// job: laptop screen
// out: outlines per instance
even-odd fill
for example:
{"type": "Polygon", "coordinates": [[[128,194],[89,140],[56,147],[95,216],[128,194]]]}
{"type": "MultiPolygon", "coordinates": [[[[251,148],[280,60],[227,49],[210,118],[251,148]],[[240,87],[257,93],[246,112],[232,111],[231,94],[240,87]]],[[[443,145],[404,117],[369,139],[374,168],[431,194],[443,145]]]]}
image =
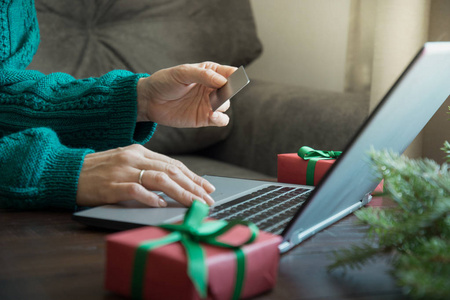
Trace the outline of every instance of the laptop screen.
{"type": "Polygon", "coordinates": [[[378,150],[387,149],[401,154],[407,148],[447,98],[450,94],[450,42],[426,43],[421,50],[383,99],[361,128],[322,181],[313,192],[307,203],[299,210],[283,234],[286,240],[294,239],[294,242],[304,230],[339,213],[361,200],[377,186],[378,182],[368,155],[370,149],[378,150]]]}

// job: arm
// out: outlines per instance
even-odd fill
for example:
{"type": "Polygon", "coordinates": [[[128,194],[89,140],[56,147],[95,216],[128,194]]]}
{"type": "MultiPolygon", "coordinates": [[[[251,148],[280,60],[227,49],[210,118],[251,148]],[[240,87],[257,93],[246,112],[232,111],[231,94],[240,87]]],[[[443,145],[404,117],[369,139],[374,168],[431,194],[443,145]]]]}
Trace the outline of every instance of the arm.
{"type": "MultiPolygon", "coordinates": [[[[214,189],[210,184],[190,171],[180,163],[136,145],[127,146],[138,141],[139,130],[143,131],[141,142],[146,142],[148,135],[144,127],[149,124],[151,134],[155,123],[136,123],[139,103],[137,99],[137,82],[142,77],[123,71],[111,72],[97,79],[76,80],[65,74],[57,73],[46,76],[38,72],[31,71],[3,70],[0,74],[0,103],[3,109],[0,113],[0,132],[9,136],[2,136],[2,166],[3,178],[0,182],[0,203],[2,207],[26,208],[61,207],[72,208],[78,205],[89,206],[135,199],[151,206],[165,206],[163,199],[151,191],[160,190],[189,207],[193,199],[200,199],[212,205],[212,200],[209,195],[214,189]],[[126,146],[126,147],[93,153],[85,147],[100,150],[126,146]],[[146,170],[145,177],[140,174],[141,170],[146,170]]],[[[163,107],[157,114],[150,104],[154,117],[167,110],[163,102],[167,101],[176,105],[185,101],[184,94],[202,86],[190,84],[178,84],[176,80],[157,80],[157,85],[170,91],[177,90],[180,98],[167,100],[163,99],[158,100],[163,107]],[[175,81],[177,89],[171,89],[175,81]]],[[[171,121],[186,118],[184,109],[173,109],[179,115],[167,116],[161,120],[171,121]]],[[[199,100],[209,109],[208,94],[199,100]]],[[[209,113],[206,109],[205,120],[209,120],[209,113]]],[[[145,101],[156,99],[144,96],[145,101]]]]}
{"type": "Polygon", "coordinates": [[[76,205],[75,200],[77,189],[78,178],[85,155],[94,152],[89,149],[75,149],[67,147],[61,144],[55,132],[47,128],[34,128],[0,138],[0,207],[5,208],[34,209],[50,207],[74,209],[76,205]]]}
{"type": "Polygon", "coordinates": [[[39,72],[8,69],[0,71],[0,104],[2,108],[0,112],[0,130],[4,135],[35,127],[50,127],[58,134],[62,144],[72,147],[86,147],[101,150],[128,145],[134,143],[144,143],[149,140],[157,124],[151,122],[143,123],[136,123],[137,113],[137,83],[139,79],[149,75],[143,74],[136,74],[126,71],[112,71],[101,77],[77,80],[69,75],[61,73],[55,73],[46,76],[39,72]]]}
{"type": "MultiPolygon", "coordinates": [[[[50,127],[59,138],[58,143],[73,148],[92,148],[100,152],[86,154],[77,166],[82,168],[68,185],[73,186],[77,181],[76,200],[79,205],[96,205],[133,199],[155,206],[164,206],[165,202],[152,190],[160,190],[187,206],[196,198],[204,199],[211,204],[212,200],[208,194],[213,191],[213,187],[178,162],[152,152],[134,143],[145,143],[151,136],[158,121],[173,126],[225,126],[229,119],[220,112],[212,113],[209,103],[209,94],[227,82],[225,76],[234,69],[211,63],[181,66],[156,72],[155,76],[137,75],[124,71],[113,71],[101,77],[76,80],[68,74],[56,73],[45,76],[39,72],[22,70],[31,60],[39,42],[38,28],[33,1],[14,2],[7,0],[0,7],[1,24],[3,29],[0,49],[0,135],[6,151],[11,151],[3,158],[10,163],[12,170],[21,166],[21,161],[14,159],[13,154],[16,148],[21,147],[5,137],[31,128],[50,127]],[[10,19],[20,26],[9,26],[10,19]],[[98,192],[93,198],[91,191],[98,192]]],[[[15,192],[15,183],[19,188],[19,199],[23,194],[25,199],[32,198],[30,207],[41,207],[35,200],[46,193],[35,189],[36,184],[31,184],[30,193],[21,186],[22,178],[29,175],[8,171],[0,196],[4,197],[15,192]]],[[[73,163],[73,158],[51,155],[46,165],[59,165],[66,167],[73,163]]],[[[0,200],[2,205],[20,207],[29,201],[0,200]]],[[[43,158],[34,155],[28,162],[37,167],[43,158]]],[[[52,176],[31,175],[35,178],[52,180],[52,176]]],[[[39,144],[42,136],[34,140],[39,144]]],[[[74,199],[73,192],[68,199],[74,199]]]]}
{"type": "Polygon", "coordinates": [[[214,189],[207,181],[197,176],[180,163],[167,157],[150,151],[139,145],[132,145],[127,147],[96,153],[90,149],[76,149],[67,147],[61,144],[55,132],[47,128],[32,128],[0,138],[0,208],[29,209],[58,208],[75,209],[77,205],[86,206],[92,206],[134,199],[151,206],[165,206],[165,201],[151,190],[166,189],[169,196],[185,200],[186,206],[195,198],[211,204],[212,199],[208,196],[214,189]],[[141,169],[147,170],[145,176],[137,177],[141,169]],[[138,179],[143,183],[137,183],[138,179]]]}
{"type": "Polygon", "coordinates": [[[137,143],[143,143],[150,139],[156,125],[152,123],[136,124],[137,108],[137,83],[140,78],[149,76],[145,74],[135,74],[125,71],[113,71],[99,78],[92,78],[77,80],[67,74],[56,73],[46,76],[40,72],[24,70],[31,60],[39,45],[39,32],[34,1],[15,1],[7,0],[0,3],[0,24],[2,28],[0,47],[0,137],[29,128],[40,127],[48,127],[53,129],[58,135],[63,144],[73,147],[87,147],[100,150],[137,143]]]}

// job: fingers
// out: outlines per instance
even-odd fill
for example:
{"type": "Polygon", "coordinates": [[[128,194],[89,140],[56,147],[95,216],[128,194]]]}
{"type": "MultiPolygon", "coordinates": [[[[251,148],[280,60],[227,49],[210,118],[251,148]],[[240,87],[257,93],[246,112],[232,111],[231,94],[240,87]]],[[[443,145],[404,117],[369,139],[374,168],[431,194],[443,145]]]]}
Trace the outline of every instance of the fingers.
{"type": "Polygon", "coordinates": [[[136,200],[148,206],[153,207],[166,207],[167,203],[162,197],[155,193],[148,190],[139,184],[126,182],[128,183],[119,183],[112,185],[111,190],[113,192],[110,199],[112,203],[116,203],[121,201],[130,200],[136,200]]]}
{"type": "Polygon", "coordinates": [[[137,170],[137,175],[133,175],[137,181],[141,181],[143,186],[149,190],[165,192],[165,194],[186,206],[190,206],[193,200],[197,199],[211,206],[215,201],[208,195],[216,189],[208,181],[192,172],[185,165],[178,161],[161,154],[153,152],[143,147],[137,147],[136,151],[139,151],[143,157],[140,159],[135,159],[137,170]],[[146,170],[142,175],[141,170],[146,170]]]}
{"type": "Polygon", "coordinates": [[[143,155],[148,159],[152,161],[152,163],[148,162],[145,166],[149,169],[153,169],[158,171],[162,171],[166,173],[174,173],[176,175],[178,169],[190,180],[202,188],[209,194],[215,191],[215,187],[205,179],[197,175],[189,169],[181,162],[164,155],[154,152],[142,147],[144,151],[143,150],[143,155]]]}
{"type": "Polygon", "coordinates": [[[221,112],[217,111],[213,112],[211,111],[209,119],[209,126],[215,126],[220,127],[227,126],[230,120],[229,116],[221,112]]]}
{"type": "Polygon", "coordinates": [[[208,181],[192,172],[181,162],[151,151],[140,145],[132,145],[130,146],[86,155],[79,178],[76,203],[81,206],[92,206],[115,203],[128,200],[136,200],[144,204],[154,207],[164,207],[168,205],[162,197],[153,191],[160,191],[177,201],[186,206],[190,206],[194,200],[199,200],[211,206],[214,202],[210,195],[216,189],[208,181]]]}
{"type": "Polygon", "coordinates": [[[227,126],[230,120],[229,116],[223,113],[223,112],[227,111],[230,107],[230,101],[228,100],[222,104],[216,111],[211,111],[209,112],[209,116],[207,126],[216,126],[218,127],[227,126]]]}
{"type": "Polygon", "coordinates": [[[187,64],[183,65],[173,68],[174,76],[178,81],[184,84],[188,85],[194,83],[199,83],[204,85],[210,88],[216,89],[221,87],[227,82],[226,78],[230,76],[237,68],[229,66],[221,65],[215,63],[209,62],[198,64],[187,64]]]}
{"type": "Polygon", "coordinates": [[[230,100],[228,100],[222,104],[216,111],[221,112],[225,112],[230,108],[231,104],[230,105],[230,100]]]}
{"type": "Polygon", "coordinates": [[[205,179],[197,175],[180,162],[164,155],[153,152],[141,146],[137,146],[135,150],[142,155],[141,159],[133,158],[137,164],[133,166],[138,168],[137,175],[133,175],[133,178],[136,178],[136,182],[141,178],[142,186],[149,190],[165,192],[165,194],[186,206],[190,206],[193,200],[197,199],[209,205],[213,205],[214,201],[209,194],[215,191],[215,187],[205,179]],[[142,175],[140,170],[146,170],[142,175]]]}
{"type": "Polygon", "coordinates": [[[175,71],[174,77],[179,81],[187,85],[194,83],[198,83],[214,89],[222,87],[228,80],[222,75],[210,69],[201,68],[195,65],[183,65],[174,69],[174,73],[175,71]]]}
{"type": "Polygon", "coordinates": [[[162,191],[171,198],[175,199],[182,204],[186,206],[191,206],[193,200],[198,200],[206,204],[211,205],[214,203],[213,199],[199,187],[186,179],[179,173],[177,171],[175,175],[172,171],[168,174],[164,172],[150,170],[145,172],[142,185],[146,188],[152,190],[158,190],[162,191]]]}
{"type": "Polygon", "coordinates": [[[215,201],[209,196],[207,189],[210,191],[214,188],[199,179],[202,177],[192,174],[186,167],[182,168],[173,164],[160,161],[151,161],[148,165],[148,171],[146,171],[142,177],[142,185],[149,190],[155,190],[162,191],[170,197],[187,206],[191,206],[192,200],[197,199],[211,206],[215,201]]]}
{"type": "Polygon", "coordinates": [[[222,65],[213,63],[211,64],[215,64],[217,68],[215,69],[217,73],[218,73],[227,78],[239,68],[237,68],[232,66],[222,65]]]}

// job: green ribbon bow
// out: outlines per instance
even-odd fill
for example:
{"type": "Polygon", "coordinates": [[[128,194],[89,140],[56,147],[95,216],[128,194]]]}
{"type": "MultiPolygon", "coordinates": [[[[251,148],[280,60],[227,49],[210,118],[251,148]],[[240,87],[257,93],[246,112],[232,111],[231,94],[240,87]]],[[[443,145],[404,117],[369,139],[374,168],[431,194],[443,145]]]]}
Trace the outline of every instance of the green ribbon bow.
{"type": "Polygon", "coordinates": [[[305,160],[309,160],[308,162],[306,174],[306,185],[314,185],[314,176],[315,168],[317,161],[322,160],[335,159],[339,157],[342,153],[341,151],[326,151],[316,150],[307,146],[302,146],[298,151],[298,156],[305,160]]]}
{"type": "Polygon", "coordinates": [[[256,225],[250,222],[240,221],[234,221],[228,222],[220,220],[205,222],[202,221],[209,214],[209,207],[198,201],[194,201],[192,205],[186,213],[182,224],[164,224],[157,226],[172,232],[168,236],[155,240],[145,241],[140,244],[137,249],[135,255],[132,283],[132,297],[136,299],[141,299],[143,290],[146,262],[149,251],[166,245],[180,241],[186,250],[187,260],[187,273],[199,294],[202,298],[206,298],[207,294],[207,286],[208,270],[206,264],[204,251],[199,243],[205,243],[234,250],[237,260],[237,267],[235,289],[233,295],[233,299],[238,299],[242,289],[245,273],[245,254],[239,247],[254,241],[258,234],[259,230],[256,225]],[[216,238],[229,230],[233,227],[240,224],[248,226],[250,230],[250,237],[245,241],[237,245],[228,244],[218,241],[216,238]]]}

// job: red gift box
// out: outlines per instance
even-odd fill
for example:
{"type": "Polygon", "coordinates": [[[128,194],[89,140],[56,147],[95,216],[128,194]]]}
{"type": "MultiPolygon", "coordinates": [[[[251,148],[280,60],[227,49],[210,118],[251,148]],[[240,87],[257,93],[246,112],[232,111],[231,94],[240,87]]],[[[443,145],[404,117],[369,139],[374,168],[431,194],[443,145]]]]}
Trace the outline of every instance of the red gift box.
{"type": "MultiPolygon", "coordinates": [[[[305,160],[299,157],[297,153],[290,153],[286,154],[278,154],[278,182],[286,183],[299,184],[305,185],[307,181],[306,179],[308,160],[305,160]]],[[[327,159],[325,160],[319,160],[316,162],[314,174],[314,185],[317,185],[331,166],[337,159],[327,159]]],[[[379,193],[383,192],[383,180],[378,185],[374,191],[375,192],[379,193]]]]}
{"type": "MultiPolygon", "coordinates": [[[[193,283],[187,274],[187,259],[185,250],[180,242],[176,242],[152,250],[147,253],[142,293],[142,299],[201,299],[193,283]]],[[[105,285],[106,289],[125,296],[131,296],[133,269],[135,255],[138,245],[145,241],[158,239],[166,236],[171,232],[158,227],[145,227],[113,234],[107,236],[107,255],[105,285]]],[[[245,275],[240,298],[248,298],[269,290],[273,288],[276,282],[279,258],[278,246],[281,241],[281,237],[260,231],[258,237],[251,243],[241,247],[245,255],[245,275]]],[[[233,250],[200,243],[205,252],[207,269],[207,299],[231,299],[235,288],[237,267],[236,256],[233,250]]],[[[241,241],[249,235],[249,230],[245,226],[239,225],[234,227],[220,237],[220,241],[235,244],[241,241]]]]}
{"type": "MultiPolygon", "coordinates": [[[[298,184],[307,185],[307,168],[309,161],[303,159],[299,157],[297,153],[288,153],[286,154],[278,154],[278,182],[298,184]]],[[[323,160],[318,160],[316,163],[314,173],[314,185],[317,185],[331,166],[335,161],[335,159],[325,159],[323,160]]]]}

